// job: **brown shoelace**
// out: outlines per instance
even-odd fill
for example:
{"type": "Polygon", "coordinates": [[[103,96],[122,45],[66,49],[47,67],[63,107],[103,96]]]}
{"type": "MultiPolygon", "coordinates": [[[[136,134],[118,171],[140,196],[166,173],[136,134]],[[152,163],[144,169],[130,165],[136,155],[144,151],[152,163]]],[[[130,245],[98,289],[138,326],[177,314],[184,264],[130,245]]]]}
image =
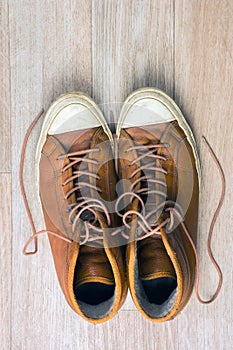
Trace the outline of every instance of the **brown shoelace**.
{"type": "MultiPolygon", "coordinates": [[[[211,244],[214,227],[223,203],[225,195],[225,178],[223,170],[212,148],[204,136],[203,139],[217,167],[221,177],[222,187],[220,199],[210,225],[207,244],[208,254],[219,276],[219,281],[215,292],[209,300],[204,300],[200,297],[199,290],[199,278],[200,274],[198,254],[194,243],[183,221],[182,209],[176,202],[164,200],[156,209],[145,215],[145,208],[144,203],[140,196],[144,194],[154,193],[165,198],[167,197],[162,191],[150,190],[149,186],[146,188],[142,188],[134,192],[135,185],[144,180],[143,176],[133,182],[129,191],[122,194],[116,202],[115,209],[116,213],[121,216],[123,222],[126,227],[130,227],[127,221],[127,217],[134,215],[139,217],[138,224],[145,235],[135,238],[139,241],[153,235],[161,235],[160,229],[168,224],[167,230],[171,232],[176,217],[177,218],[192,246],[194,251],[196,263],[196,287],[195,287],[197,299],[204,304],[208,304],[214,301],[217,297],[221,289],[223,280],[222,272],[212,252],[211,244]],[[142,209],[142,213],[132,210],[128,210],[125,214],[121,214],[118,209],[119,203],[125,196],[136,197],[141,204],[142,209]],[[171,216],[155,227],[149,224],[148,219],[166,205],[166,210],[171,216]]],[[[53,231],[47,230],[36,231],[32,216],[27,199],[23,179],[23,172],[26,148],[29,137],[34,127],[44,112],[42,109],[30,126],[25,136],[22,148],[20,164],[20,187],[25,207],[29,220],[32,231],[32,234],[24,246],[23,253],[27,255],[35,254],[38,249],[38,244],[37,237],[45,233],[50,234],[69,243],[73,243],[74,241],[53,231]],[[34,250],[28,252],[27,248],[34,240],[34,250]]],[[[72,226],[73,232],[81,215],[85,210],[89,210],[94,216],[94,221],[92,224],[84,220],[85,234],[81,236],[82,240],[80,244],[85,244],[89,241],[104,239],[100,236],[90,235],[90,228],[98,233],[102,234],[102,229],[94,225],[97,220],[95,209],[102,209],[106,216],[108,225],[110,225],[110,218],[107,209],[101,201],[96,199],[86,197],[82,197],[79,202],[75,203],[70,206],[69,220],[72,226]]],[[[138,149],[148,149],[148,151],[133,161],[132,165],[146,157],[165,160],[164,157],[153,153],[157,149],[169,146],[165,144],[159,144],[150,146],[138,146],[132,147],[127,151],[138,149]]],[[[82,155],[93,151],[93,149],[72,153],[60,156],[70,158],[71,162],[62,169],[64,171],[83,160],[82,155]]],[[[131,174],[131,178],[138,172],[145,169],[150,170],[154,170],[166,174],[166,171],[160,167],[155,167],[153,161],[138,168],[131,174]]],[[[62,184],[65,185],[70,181],[77,180],[81,174],[96,177],[97,179],[98,175],[85,171],[74,171],[71,177],[62,184]]],[[[85,182],[78,182],[65,196],[66,199],[81,186],[86,186],[90,188],[92,185],[85,182]]],[[[146,178],[147,183],[158,183],[165,187],[165,182],[151,178],[146,178]]],[[[129,238],[127,234],[117,229],[111,234],[114,236],[120,233],[125,239],[129,238]]],[[[95,187],[98,192],[102,190],[95,187]]]]}
{"type": "MultiPolygon", "coordinates": [[[[106,207],[101,200],[88,197],[80,196],[75,203],[71,204],[67,208],[69,212],[69,221],[72,226],[72,232],[75,233],[77,224],[84,212],[89,212],[92,217],[92,223],[83,220],[84,232],[81,232],[79,244],[83,245],[89,242],[103,241],[103,232],[101,228],[96,225],[98,220],[96,214],[96,210],[101,210],[105,215],[108,227],[111,223],[110,216],[106,207]],[[90,230],[92,231],[90,235],[90,230]]],[[[26,148],[30,134],[38,121],[45,111],[42,110],[36,117],[28,129],[23,144],[20,163],[20,186],[23,199],[30,225],[33,233],[26,243],[23,249],[23,254],[27,255],[31,255],[36,253],[38,249],[38,242],[37,237],[46,233],[54,236],[69,243],[73,243],[74,240],[59,234],[57,232],[45,229],[46,230],[37,231],[34,224],[31,212],[26,195],[23,178],[23,172],[26,148]],[[29,245],[34,241],[34,251],[26,251],[29,245]]],[[[72,171],[72,175],[64,181],[62,185],[64,186],[74,180],[74,187],[65,194],[65,200],[73,193],[83,188],[87,188],[95,190],[100,193],[101,189],[85,181],[78,181],[80,176],[85,175],[89,177],[93,177],[99,179],[98,175],[90,172],[86,169],[72,171]]],[[[100,151],[96,148],[94,149],[89,149],[81,151],[69,153],[59,156],[57,160],[68,158],[71,162],[63,167],[61,171],[64,172],[81,162],[85,163],[99,164],[96,160],[82,157],[89,153],[100,151]]],[[[112,237],[122,232],[121,231],[119,228],[111,233],[112,237]]]]}
{"type": "MultiPolygon", "coordinates": [[[[92,223],[84,220],[84,228],[85,226],[84,234],[80,234],[80,245],[86,244],[88,242],[94,242],[98,240],[102,240],[103,236],[97,233],[102,233],[102,229],[96,226],[98,219],[96,214],[96,210],[99,209],[104,213],[107,221],[108,226],[110,226],[111,222],[109,214],[107,208],[101,200],[89,197],[80,196],[79,198],[76,198],[77,202],[72,204],[68,206],[69,216],[69,222],[72,226],[72,231],[75,235],[77,224],[81,218],[82,215],[85,211],[86,215],[89,212],[92,217],[92,223]],[[90,236],[90,229],[96,233],[90,236]]],[[[72,171],[72,175],[63,182],[61,186],[64,186],[73,180],[74,186],[66,193],[64,198],[67,199],[75,192],[79,191],[83,189],[90,189],[95,190],[99,193],[103,192],[100,188],[88,182],[84,181],[79,181],[80,177],[85,176],[92,177],[96,179],[100,179],[98,175],[91,172],[87,168],[82,170],[72,171]]],[[[69,159],[71,162],[63,167],[62,172],[66,171],[74,166],[76,166],[80,163],[88,165],[89,164],[93,164],[98,165],[98,161],[88,158],[82,157],[93,152],[99,152],[99,148],[90,149],[76,152],[69,153],[59,156],[56,160],[65,159],[69,159]]]]}
{"type": "MultiPolygon", "coordinates": [[[[167,232],[171,234],[176,218],[182,227],[193,249],[196,262],[196,284],[195,289],[197,298],[200,303],[208,304],[214,301],[217,297],[221,289],[223,280],[222,272],[213,254],[211,247],[211,243],[214,227],[216,221],[223,203],[225,195],[225,177],[221,166],[214,152],[205,137],[203,135],[203,139],[217,167],[221,177],[222,189],[220,199],[209,229],[207,245],[209,257],[217,272],[219,277],[218,285],[214,294],[209,300],[203,300],[200,295],[199,290],[199,280],[200,274],[198,253],[194,243],[188,230],[184,223],[182,209],[179,204],[170,200],[166,200],[167,195],[164,192],[150,189],[150,183],[156,183],[166,187],[166,183],[162,181],[144,176],[144,175],[139,178],[132,183],[129,191],[122,194],[118,199],[116,205],[116,213],[121,216],[125,227],[130,228],[128,220],[133,216],[139,217],[137,223],[140,227],[144,235],[137,235],[134,241],[139,241],[151,236],[161,236],[161,232],[160,229],[166,226],[167,232]],[[165,199],[155,209],[146,213],[144,202],[141,197],[142,194],[151,194],[153,193],[165,199]],[[118,209],[119,203],[128,195],[131,199],[131,204],[134,197],[140,202],[141,208],[141,212],[134,210],[127,210],[123,215],[118,209]],[[164,220],[160,224],[156,220],[152,225],[148,222],[159,210],[163,210],[169,214],[169,217],[164,220]],[[146,178],[148,185],[149,186],[135,190],[136,185],[144,180],[146,178]]],[[[146,158],[166,161],[165,157],[154,153],[159,149],[170,147],[166,144],[156,144],[158,145],[136,146],[130,147],[127,152],[134,150],[141,151],[146,151],[130,163],[132,165],[146,158]]],[[[148,164],[140,166],[130,175],[131,180],[135,174],[144,170],[151,170],[167,174],[166,170],[161,167],[154,166],[154,162],[148,161],[148,164]]],[[[125,236],[129,239],[129,235],[125,236]]]]}

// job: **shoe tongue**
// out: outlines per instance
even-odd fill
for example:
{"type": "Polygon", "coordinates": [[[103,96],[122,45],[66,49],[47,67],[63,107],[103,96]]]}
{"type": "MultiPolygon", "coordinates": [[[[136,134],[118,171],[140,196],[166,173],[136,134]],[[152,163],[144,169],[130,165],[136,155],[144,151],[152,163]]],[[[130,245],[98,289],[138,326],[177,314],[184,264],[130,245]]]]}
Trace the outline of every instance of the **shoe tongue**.
{"type": "Polygon", "coordinates": [[[111,266],[108,259],[106,254],[104,248],[98,248],[84,245],[80,247],[79,256],[77,261],[74,279],[75,288],[86,283],[94,282],[99,283],[110,285],[114,285],[114,278],[111,266]]]}
{"type": "Polygon", "coordinates": [[[157,278],[166,277],[172,278],[176,279],[176,274],[172,263],[167,253],[163,243],[162,239],[158,237],[148,237],[138,243],[138,248],[139,270],[139,275],[140,279],[145,280],[149,280],[157,278]]]}

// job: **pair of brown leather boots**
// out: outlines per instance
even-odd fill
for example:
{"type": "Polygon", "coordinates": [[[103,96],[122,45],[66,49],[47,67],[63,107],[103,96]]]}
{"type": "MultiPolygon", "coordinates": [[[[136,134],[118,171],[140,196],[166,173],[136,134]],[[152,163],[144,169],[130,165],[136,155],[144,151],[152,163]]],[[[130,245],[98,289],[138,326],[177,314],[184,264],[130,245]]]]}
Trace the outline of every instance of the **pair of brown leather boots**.
{"type": "MultiPolygon", "coordinates": [[[[33,240],[37,251],[37,236],[42,233],[48,233],[59,283],[68,302],[75,312],[88,321],[98,323],[106,321],[116,314],[124,302],[129,288],[134,302],[139,311],[149,320],[159,322],[172,319],[181,311],[190,299],[195,280],[196,258],[195,244],[197,233],[200,167],[196,145],[191,130],[175,102],[162,91],[152,88],[143,88],[132,93],[123,104],[115,134],[112,133],[100,110],[91,98],[82,93],[74,92],[63,94],[51,106],[45,116],[37,148],[36,159],[36,176],[38,184],[40,202],[45,221],[46,229],[37,233],[33,226],[33,234],[24,249],[26,255],[29,243],[33,240]]],[[[31,221],[30,209],[26,207],[31,221]]]]}

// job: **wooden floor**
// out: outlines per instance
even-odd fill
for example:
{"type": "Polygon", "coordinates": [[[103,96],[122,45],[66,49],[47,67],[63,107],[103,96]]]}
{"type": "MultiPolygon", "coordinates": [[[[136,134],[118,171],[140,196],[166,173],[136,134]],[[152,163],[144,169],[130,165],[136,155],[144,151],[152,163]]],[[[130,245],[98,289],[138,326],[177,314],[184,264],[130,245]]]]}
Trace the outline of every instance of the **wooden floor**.
{"type": "MultiPolygon", "coordinates": [[[[1,143],[0,162],[0,233],[0,349],[29,350],[68,349],[95,350],[188,349],[225,350],[233,348],[233,204],[233,122],[233,58],[233,0],[227,0],[80,0],[0,0],[0,46],[1,117],[0,139],[1,143]],[[20,152],[24,135],[30,123],[43,105],[46,110],[54,98],[64,91],[81,90],[93,96],[102,107],[108,120],[118,119],[109,103],[122,102],[131,91],[142,86],[155,86],[164,90],[174,98],[183,111],[195,134],[201,157],[203,174],[198,250],[201,262],[201,291],[204,297],[209,297],[216,286],[217,278],[208,258],[206,248],[207,230],[220,194],[220,180],[216,169],[201,139],[204,134],[212,145],[224,168],[227,184],[224,206],[216,225],[213,242],[213,249],[223,271],[224,285],[218,300],[209,306],[200,305],[194,295],[182,314],[173,321],[163,324],[154,324],[147,321],[136,311],[130,297],[117,316],[105,324],[96,326],[86,323],[69,308],[59,288],[48,243],[46,236],[40,239],[40,252],[34,257],[22,256],[22,248],[31,232],[20,195],[18,179],[20,152]]],[[[29,159],[34,157],[34,145],[39,132],[40,125],[33,134],[29,149],[29,159]]],[[[33,186],[29,179],[33,174],[31,163],[27,162],[26,171],[28,188],[33,194],[33,186]]]]}

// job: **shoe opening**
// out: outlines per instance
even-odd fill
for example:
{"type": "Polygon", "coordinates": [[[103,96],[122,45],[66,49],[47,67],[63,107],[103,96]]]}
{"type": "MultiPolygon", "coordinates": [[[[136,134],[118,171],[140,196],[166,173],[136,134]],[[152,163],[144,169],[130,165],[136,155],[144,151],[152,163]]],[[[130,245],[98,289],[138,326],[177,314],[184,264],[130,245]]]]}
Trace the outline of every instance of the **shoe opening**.
{"type": "Polygon", "coordinates": [[[94,319],[100,319],[108,315],[111,311],[115,300],[116,286],[112,267],[104,249],[82,245],[80,248],[79,255],[75,267],[73,283],[73,291],[78,305],[80,309],[86,317],[94,319]]]}
{"type": "Polygon", "coordinates": [[[177,282],[174,278],[166,277],[161,277],[163,278],[158,278],[150,280],[146,280],[142,281],[142,285],[145,293],[150,303],[156,304],[159,305],[163,304],[166,300],[168,300],[173,291],[175,290],[177,286],[177,282]]]}
{"type": "Polygon", "coordinates": [[[91,282],[89,283],[85,283],[77,287],[74,286],[74,291],[76,299],[87,304],[92,305],[97,305],[106,301],[113,297],[115,289],[115,285],[108,285],[103,283],[95,282],[91,282]]]}

